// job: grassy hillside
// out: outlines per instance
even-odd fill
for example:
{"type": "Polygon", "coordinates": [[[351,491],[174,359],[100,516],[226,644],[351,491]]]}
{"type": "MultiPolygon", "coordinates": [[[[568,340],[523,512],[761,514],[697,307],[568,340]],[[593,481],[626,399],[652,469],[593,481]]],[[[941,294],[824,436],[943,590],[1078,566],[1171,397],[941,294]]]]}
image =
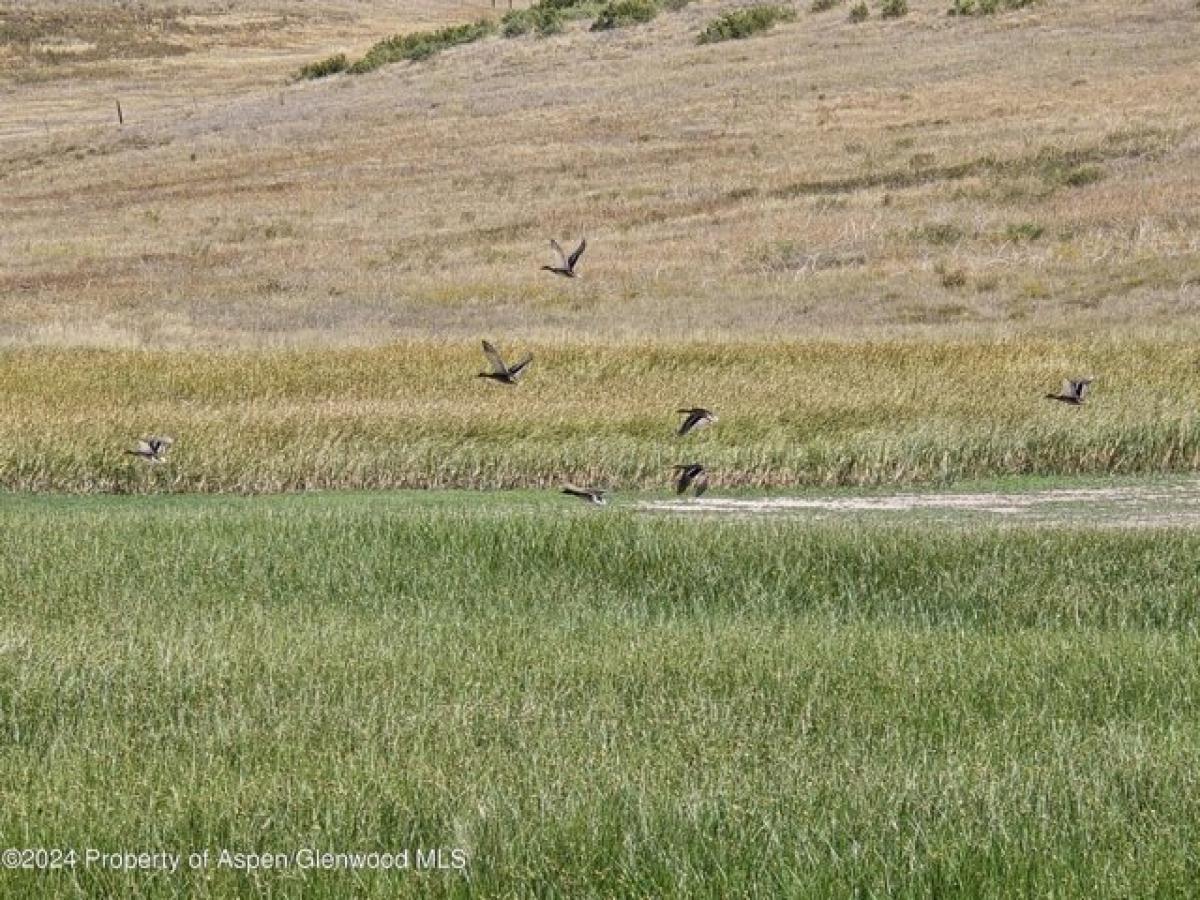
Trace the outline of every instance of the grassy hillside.
{"type": "Polygon", "coordinates": [[[466,851],[467,872],[186,872],[174,877],[101,871],[1,874],[4,892],[27,897],[104,894],[313,897],[490,896],[532,893],[687,896],[1003,893],[1104,897],[1185,894],[1195,882],[1198,655],[1196,538],[1188,532],[1069,532],[685,522],[523,500],[397,497],[8,501],[0,506],[0,770],[5,786],[0,832],[15,845],[291,853],[311,846],[336,852],[436,847],[466,851]]]}
{"type": "MultiPolygon", "coordinates": [[[[342,51],[358,59],[381,37],[491,14],[487,4],[446,7],[330,3],[299,8],[261,0],[285,20],[152,63],[132,64],[117,47],[99,69],[72,69],[72,92],[39,78],[52,64],[27,58],[19,39],[4,44],[10,97],[0,112],[0,202],[6,211],[0,267],[0,339],[12,344],[170,345],[357,345],[431,336],[630,340],[739,335],[756,339],[1137,332],[1195,335],[1198,290],[1196,96],[1200,88],[1191,47],[1177,38],[1200,14],[1190,1],[1040,3],[990,16],[946,16],[946,2],[917,0],[903,18],[850,23],[842,6],[800,15],[750,39],[699,46],[697,37],[730,3],[699,0],[639,27],[592,32],[588,20],[568,21],[556,36],[494,37],[366,74],[290,84],[300,65],[342,51]],[[542,274],[548,237],[591,240],[576,283],[542,274]],[[265,46],[249,65],[242,44],[265,46]],[[122,99],[127,125],[114,123],[117,98],[122,99]]],[[[200,39],[177,23],[162,26],[170,40],[200,39]]],[[[63,37],[81,29],[41,23],[43,33],[63,37]]],[[[5,29],[22,16],[8,8],[5,29]]]]}

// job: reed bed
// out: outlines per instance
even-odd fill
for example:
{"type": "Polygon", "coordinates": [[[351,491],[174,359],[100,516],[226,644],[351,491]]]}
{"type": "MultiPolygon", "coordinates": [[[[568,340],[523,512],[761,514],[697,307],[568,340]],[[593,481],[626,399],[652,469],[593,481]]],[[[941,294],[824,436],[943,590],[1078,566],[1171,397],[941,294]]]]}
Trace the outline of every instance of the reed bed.
{"type": "Polygon", "coordinates": [[[1190,471],[1200,468],[1200,427],[1194,403],[1200,380],[1195,350],[1185,343],[1023,342],[962,343],[533,345],[535,361],[521,384],[508,388],[474,377],[485,365],[475,345],[416,343],[370,349],[249,352],[9,351],[0,356],[0,486],[7,490],[117,493],[294,491],[315,489],[548,487],[570,480],[625,490],[666,486],[672,464],[696,460],[709,466],[716,488],[928,483],[1011,474],[1123,474],[1190,471]],[[179,439],[166,465],[148,466],[122,452],[140,435],[162,432],[179,439]],[[1075,409],[1043,398],[1066,376],[1095,375],[1094,393],[1086,405],[1075,409]],[[709,430],[679,438],[676,407],[710,406],[721,420],[709,430]]]}

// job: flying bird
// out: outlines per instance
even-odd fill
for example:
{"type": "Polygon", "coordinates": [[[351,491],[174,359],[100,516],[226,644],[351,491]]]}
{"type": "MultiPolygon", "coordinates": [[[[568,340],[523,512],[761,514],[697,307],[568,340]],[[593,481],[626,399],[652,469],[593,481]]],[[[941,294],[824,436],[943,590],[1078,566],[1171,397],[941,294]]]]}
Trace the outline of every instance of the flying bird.
{"type": "Polygon", "coordinates": [[[571,485],[567,485],[562,488],[562,493],[568,495],[579,498],[596,505],[606,505],[605,491],[596,489],[584,489],[575,487],[571,485]]]}
{"type": "Polygon", "coordinates": [[[173,437],[163,436],[149,436],[138,440],[137,445],[134,449],[126,449],[125,454],[133,455],[149,463],[162,463],[174,442],[173,437]]]}
{"type": "Polygon", "coordinates": [[[1090,385],[1094,379],[1089,378],[1075,380],[1064,379],[1061,394],[1054,394],[1050,393],[1045,395],[1047,399],[1052,399],[1072,405],[1082,405],[1085,401],[1090,385]]]}
{"type": "Polygon", "coordinates": [[[551,239],[549,244],[559,260],[559,265],[543,265],[541,269],[566,277],[573,278],[577,277],[575,268],[578,261],[586,249],[587,243],[586,238],[580,241],[580,244],[568,258],[556,240],[551,239]]]}
{"type": "Polygon", "coordinates": [[[708,474],[704,467],[697,463],[676,465],[672,468],[678,473],[675,487],[677,494],[684,494],[689,487],[693,488],[695,496],[699,497],[706,491],[708,484],[708,474]]]}
{"type": "Polygon", "coordinates": [[[482,340],[482,349],[492,368],[492,372],[480,372],[477,377],[491,379],[500,383],[511,385],[515,385],[523,371],[532,361],[532,355],[528,354],[519,361],[510,367],[504,361],[495,347],[488,340],[482,340]]]}
{"type": "Polygon", "coordinates": [[[677,432],[679,436],[683,436],[694,430],[702,429],[718,421],[718,417],[708,409],[702,408],[682,408],[677,410],[678,415],[683,413],[686,417],[677,432]]]}

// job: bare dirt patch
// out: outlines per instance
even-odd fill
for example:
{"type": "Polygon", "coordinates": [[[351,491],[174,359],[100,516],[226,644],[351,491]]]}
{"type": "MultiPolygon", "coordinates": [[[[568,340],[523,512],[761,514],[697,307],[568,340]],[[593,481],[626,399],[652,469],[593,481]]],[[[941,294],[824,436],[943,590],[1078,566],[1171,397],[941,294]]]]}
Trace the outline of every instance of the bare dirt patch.
{"type": "Polygon", "coordinates": [[[647,511],[692,514],[748,516],[787,515],[824,519],[846,517],[911,518],[972,521],[985,520],[1053,525],[1093,525],[1111,527],[1200,527],[1200,480],[1193,478],[1178,481],[1143,484],[1013,491],[902,493],[897,494],[734,498],[710,497],[686,500],[645,502],[639,508],[647,511]]]}

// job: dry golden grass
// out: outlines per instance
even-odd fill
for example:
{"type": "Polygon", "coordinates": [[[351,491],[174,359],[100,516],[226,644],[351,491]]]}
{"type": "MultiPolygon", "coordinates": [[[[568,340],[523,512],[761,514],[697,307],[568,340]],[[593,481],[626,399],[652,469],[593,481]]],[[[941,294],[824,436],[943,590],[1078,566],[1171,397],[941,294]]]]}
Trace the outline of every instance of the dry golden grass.
{"type": "Polygon", "coordinates": [[[1194,28],[1200,11],[1184,2],[1046,4],[989,18],[949,19],[943,2],[916,2],[903,20],[849,25],[842,10],[810,14],[749,40],[700,48],[694,40],[704,24],[731,4],[701,0],[639,28],[594,35],[580,22],[553,39],[492,39],[364,76],[289,84],[300,65],[341,49],[356,55],[380,35],[490,10],[490,4],[304,4],[265,0],[237,8],[244,21],[267,16],[276,25],[229,27],[223,5],[192,4],[216,31],[184,35],[168,28],[161,40],[195,42],[188,54],[70,64],[71,80],[46,80],[38,73],[57,66],[7,54],[8,100],[0,111],[0,202],[7,213],[0,246],[0,339],[10,343],[140,346],[371,345],[397,338],[504,336],[545,340],[839,338],[1138,332],[1143,335],[1195,335],[1200,291],[1197,66],[1180,29],[1194,28]],[[578,283],[540,274],[548,236],[591,239],[578,283]],[[114,96],[122,98],[127,127],[115,127],[114,96]]]}
{"type": "Polygon", "coordinates": [[[949,481],[1000,474],[1169,472],[1200,468],[1200,426],[1193,401],[1200,389],[1200,359],[1191,346],[1124,342],[1067,343],[1026,340],[989,343],[721,344],[669,349],[650,344],[534,345],[535,361],[521,385],[506,388],[475,377],[484,365],[478,349],[426,343],[364,349],[216,353],[150,351],[12,350],[0,356],[0,489],[17,490],[114,491],[267,491],[327,488],[458,487],[551,487],[570,481],[621,489],[668,488],[673,464],[698,460],[710,467],[715,488],[949,481]],[[167,465],[147,465],[123,452],[137,437],[162,432],[179,438],[167,465]],[[1097,376],[1094,397],[1075,409],[1044,399],[1066,374],[1097,376]],[[721,421],[706,431],[678,438],[676,408],[695,405],[715,408],[721,421]]]}

